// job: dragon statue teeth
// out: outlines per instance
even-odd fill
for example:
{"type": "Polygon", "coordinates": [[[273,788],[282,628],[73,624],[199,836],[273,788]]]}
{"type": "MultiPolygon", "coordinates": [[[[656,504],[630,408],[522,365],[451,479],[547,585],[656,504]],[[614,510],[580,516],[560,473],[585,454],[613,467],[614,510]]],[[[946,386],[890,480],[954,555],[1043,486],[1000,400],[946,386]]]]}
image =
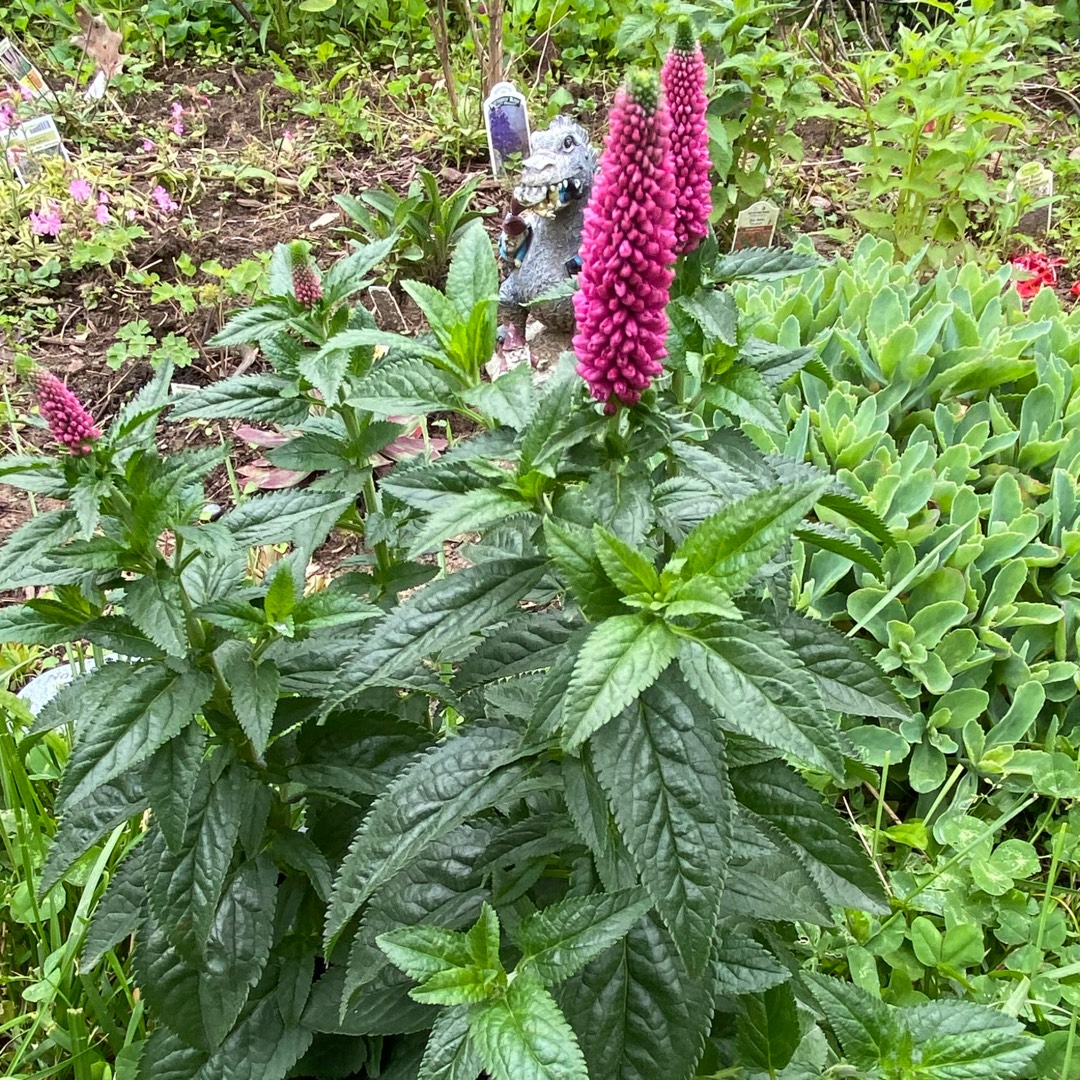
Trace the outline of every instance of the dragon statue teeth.
{"type": "Polygon", "coordinates": [[[592,190],[598,159],[585,130],[566,116],[558,116],[547,130],[533,134],[530,156],[523,162],[520,180],[515,189],[511,209],[504,222],[499,255],[510,268],[500,290],[500,317],[509,340],[523,343],[526,318],[530,310],[546,327],[571,332],[574,326],[573,303],[569,296],[529,306],[577,272],[585,206],[592,190]]]}

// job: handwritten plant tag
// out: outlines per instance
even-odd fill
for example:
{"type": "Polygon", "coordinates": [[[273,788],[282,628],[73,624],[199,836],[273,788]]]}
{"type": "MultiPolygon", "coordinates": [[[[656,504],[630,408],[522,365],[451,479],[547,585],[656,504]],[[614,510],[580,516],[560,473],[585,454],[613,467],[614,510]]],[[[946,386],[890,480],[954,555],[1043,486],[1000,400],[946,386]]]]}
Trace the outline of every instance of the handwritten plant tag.
{"type": "Polygon", "coordinates": [[[3,38],[0,42],[0,65],[33,99],[52,92],[42,74],[16,44],[8,38],[3,38]]]}
{"type": "Polygon", "coordinates": [[[374,285],[368,288],[368,294],[371,298],[376,323],[381,330],[402,332],[409,328],[404,315],[389,288],[381,285],[374,285]]]}
{"type": "Polygon", "coordinates": [[[778,206],[769,200],[763,200],[751,205],[737,216],[734,236],[731,250],[736,251],[753,247],[772,247],[780,212],[778,206]]]}
{"type": "Polygon", "coordinates": [[[0,152],[17,177],[24,185],[41,170],[41,161],[45,158],[55,156],[70,160],[54,118],[50,114],[25,121],[0,133],[0,152]]]}
{"type": "Polygon", "coordinates": [[[495,85],[484,103],[484,115],[493,175],[497,178],[505,177],[507,165],[513,159],[521,160],[528,156],[530,145],[530,132],[526,99],[511,83],[503,81],[495,85]]]}
{"type": "Polygon", "coordinates": [[[1017,222],[1016,231],[1031,237],[1043,236],[1048,232],[1051,222],[1051,205],[1054,192],[1054,172],[1040,160],[1025,162],[1018,170],[1008,192],[1009,197],[1017,201],[1023,200],[1023,205],[1038,204],[1024,211],[1017,222]]]}

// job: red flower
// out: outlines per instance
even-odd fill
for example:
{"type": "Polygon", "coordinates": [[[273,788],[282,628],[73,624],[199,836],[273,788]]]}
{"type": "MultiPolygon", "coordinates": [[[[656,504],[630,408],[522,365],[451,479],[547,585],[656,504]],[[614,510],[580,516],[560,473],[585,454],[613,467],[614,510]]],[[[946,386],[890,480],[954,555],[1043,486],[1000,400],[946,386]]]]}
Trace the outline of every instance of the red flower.
{"type": "Polygon", "coordinates": [[[1042,252],[1029,252],[1014,257],[1010,261],[1013,266],[1029,272],[1031,276],[1017,281],[1016,288],[1021,297],[1026,300],[1034,297],[1045,284],[1052,287],[1057,284],[1057,267],[1064,264],[1065,260],[1059,257],[1052,258],[1042,252]]]}

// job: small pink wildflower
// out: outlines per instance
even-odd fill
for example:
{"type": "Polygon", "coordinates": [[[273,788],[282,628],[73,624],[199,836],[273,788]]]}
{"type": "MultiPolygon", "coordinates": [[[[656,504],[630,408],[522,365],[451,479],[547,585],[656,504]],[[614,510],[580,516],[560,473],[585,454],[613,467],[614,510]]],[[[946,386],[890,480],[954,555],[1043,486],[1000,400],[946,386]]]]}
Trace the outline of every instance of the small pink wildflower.
{"type": "Polygon", "coordinates": [[[79,203],[87,202],[92,196],[92,188],[90,184],[87,180],[80,178],[73,179],[69,186],[69,192],[73,200],[79,203]]]}
{"type": "Polygon", "coordinates": [[[183,120],[185,110],[180,103],[174,102],[171,107],[171,116],[172,118],[171,129],[175,135],[182,136],[185,131],[183,120]]]}
{"type": "Polygon", "coordinates": [[[108,225],[111,221],[111,216],[105,203],[99,203],[95,210],[95,219],[99,225],[108,225]]]}
{"type": "Polygon", "coordinates": [[[148,138],[144,138],[141,144],[141,149],[143,153],[153,153],[156,149],[156,145],[154,141],[148,138]]]}
{"type": "Polygon", "coordinates": [[[35,100],[35,93],[29,88],[20,84],[19,87],[19,92],[23,102],[29,102],[35,100]]]}
{"type": "Polygon", "coordinates": [[[37,377],[36,388],[41,414],[47,422],[54,437],[74,455],[82,456],[91,453],[91,444],[101,436],[101,431],[95,425],[91,416],[73,392],[53,374],[43,373],[37,377]]]}
{"type": "Polygon", "coordinates": [[[174,212],[179,208],[178,204],[174,201],[164,187],[158,185],[152,190],[151,195],[160,210],[165,214],[174,212]]]}
{"type": "Polygon", "coordinates": [[[0,131],[5,131],[12,127],[15,121],[15,106],[9,102],[0,102],[0,131]]]}
{"type": "Polygon", "coordinates": [[[54,200],[49,200],[45,209],[40,212],[31,211],[29,216],[30,220],[31,230],[35,235],[56,237],[60,233],[63,222],[58,205],[54,200]]]}
{"type": "Polygon", "coordinates": [[[98,203],[106,205],[110,204],[111,200],[107,192],[101,189],[98,194],[98,203]]]}

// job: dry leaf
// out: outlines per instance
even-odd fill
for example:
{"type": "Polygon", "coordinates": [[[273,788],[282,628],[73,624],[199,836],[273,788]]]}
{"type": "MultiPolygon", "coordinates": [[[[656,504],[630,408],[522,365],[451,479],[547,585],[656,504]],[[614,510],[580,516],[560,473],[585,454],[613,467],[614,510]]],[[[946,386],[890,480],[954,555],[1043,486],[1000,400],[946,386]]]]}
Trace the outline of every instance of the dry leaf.
{"type": "Polygon", "coordinates": [[[335,211],[322,214],[309,225],[309,229],[313,230],[327,226],[338,221],[340,217],[340,212],[335,211]]]}
{"type": "Polygon", "coordinates": [[[76,10],[76,18],[83,32],[70,38],[71,43],[82,48],[88,56],[96,62],[100,71],[110,80],[121,73],[122,66],[127,57],[119,52],[122,40],[121,33],[111,30],[103,15],[93,15],[81,5],[76,10]]]}

